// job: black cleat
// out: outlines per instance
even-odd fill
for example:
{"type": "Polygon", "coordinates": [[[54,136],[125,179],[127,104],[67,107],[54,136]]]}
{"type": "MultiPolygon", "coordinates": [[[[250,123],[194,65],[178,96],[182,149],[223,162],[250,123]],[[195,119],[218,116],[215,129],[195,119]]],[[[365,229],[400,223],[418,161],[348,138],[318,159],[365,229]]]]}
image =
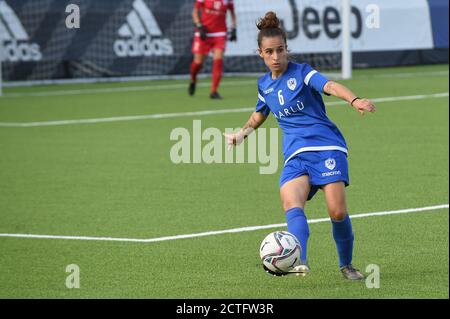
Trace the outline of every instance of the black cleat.
{"type": "Polygon", "coordinates": [[[347,265],[340,268],[340,270],[343,275],[346,279],[353,280],[361,280],[365,279],[365,277],[359,270],[355,268],[351,265],[347,265]]]}
{"type": "Polygon", "coordinates": [[[190,82],[188,90],[189,95],[192,96],[195,94],[196,87],[196,83],[194,82],[190,82]]]}
{"type": "Polygon", "coordinates": [[[274,276],[282,277],[287,275],[294,274],[297,276],[305,276],[310,272],[310,268],[308,264],[304,263],[294,267],[293,269],[287,272],[274,272],[269,269],[264,265],[263,266],[263,267],[266,272],[267,273],[274,276]]]}
{"type": "Polygon", "coordinates": [[[263,268],[265,272],[273,276],[276,276],[281,277],[285,275],[287,274],[285,273],[274,272],[269,269],[264,265],[263,264],[263,268]]]}
{"type": "Polygon", "coordinates": [[[221,100],[224,98],[217,92],[213,92],[210,94],[210,98],[212,99],[216,99],[221,100]]]}

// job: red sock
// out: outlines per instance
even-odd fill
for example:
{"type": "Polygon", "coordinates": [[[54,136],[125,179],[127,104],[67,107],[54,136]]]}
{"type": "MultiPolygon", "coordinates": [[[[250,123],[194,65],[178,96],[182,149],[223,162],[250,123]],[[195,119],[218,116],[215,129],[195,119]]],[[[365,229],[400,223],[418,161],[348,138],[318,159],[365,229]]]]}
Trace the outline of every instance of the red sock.
{"type": "Polygon", "coordinates": [[[220,82],[222,76],[223,70],[223,59],[217,59],[213,60],[213,66],[212,81],[211,92],[216,92],[220,82]]]}
{"type": "Polygon", "coordinates": [[[202,68],[202,64],[198,64],[194,61],[192,61],[190,68],[190,69],[191,82],[195,82],[194,83],[197,81],[197,75],[201,69],[202,68]]]}

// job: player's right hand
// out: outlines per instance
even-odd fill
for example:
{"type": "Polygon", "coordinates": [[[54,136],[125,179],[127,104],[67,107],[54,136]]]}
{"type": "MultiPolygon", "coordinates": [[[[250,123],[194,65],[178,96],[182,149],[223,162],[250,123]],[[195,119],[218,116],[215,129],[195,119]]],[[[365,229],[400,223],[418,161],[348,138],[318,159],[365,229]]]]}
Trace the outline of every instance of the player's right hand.
{"type": "Polygon", "coordinates": [[[241,131],[237,133],[223,133],[223,134],[225,137],[227,145],[227,150],[229,151],[232,149],[233,145],[240,145],[243,141],[244,140],[244,136],[241,131]]]}
{"type": "Polygon", "coordinates": [[[206,40],[207,36],[207,31],[205,27],[202,24],[198,24],[197,27],[200,34],[201,41],[202,40],[206,40]]]}

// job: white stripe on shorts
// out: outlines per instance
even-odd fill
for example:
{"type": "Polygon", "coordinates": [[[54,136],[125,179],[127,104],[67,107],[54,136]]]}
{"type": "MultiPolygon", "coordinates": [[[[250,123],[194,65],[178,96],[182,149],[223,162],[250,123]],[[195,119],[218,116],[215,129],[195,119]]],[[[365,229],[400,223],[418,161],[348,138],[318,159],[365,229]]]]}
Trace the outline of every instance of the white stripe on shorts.
{"type": "MultiPolygon", "coordinates": [[[[207,37],[220,37],[225,36],[228,34],[225,32],[217,32],[215,33],[207,33],[207,37]]],[[[195,36],[200,36],[200,33],[199,32],[195,32],[195,36]]]]}
{"type": "Polygon", "coordinates": [[[284,165],[286,165],[288,161],[294,157],[296,155],[302,152],[313,151],[317,151],[336,150],[341,151],[347,154],[348,154],[348,150],[342,147],[338,146],[313,146],[311,147],[303,147],[294,152],[285,162],[284,165]]]}

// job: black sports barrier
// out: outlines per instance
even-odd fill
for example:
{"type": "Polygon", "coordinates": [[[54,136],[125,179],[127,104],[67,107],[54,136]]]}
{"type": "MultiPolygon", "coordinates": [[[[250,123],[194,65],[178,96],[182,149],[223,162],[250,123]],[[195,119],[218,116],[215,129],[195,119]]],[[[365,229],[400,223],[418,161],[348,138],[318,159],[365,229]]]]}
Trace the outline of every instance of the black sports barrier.
{"type": "MultiPolygon", "coordinates": [[[[194,0],[2,0],[0,4],[0,39],[3,45],[3,77],[5,81],[106,77],[149,76],[187,74],[192,56],[190,51],[194,29],[191,18],[191,14],[194,0]],[[77,4],[80,9],[80,28],[67,28],[65,7],[70,4],[77,4]]],[[[415,50],[388,52],[390,51],[353,53],[355,67],[407,65],[425,63],[448,63],[448,30],[439,33],[439,49],[415,50]]],[[[226,57],[225,72],[258,72],[265,71],[264,65],[253,51],[252,55],[226,57]]],[[[330,53],[310,54],[297,54],[292,57],[322,68],[339,68],[340,60],[339,53],[330,53]]],[[[442,10],[432,10],[433,16],[442,15],[442,10]]],[[[254,28],[254,25],[248,26],[238,25],[238,28],[254,28]]],[[[292,16],[299,19],[298,12],[292,12],[292,16]]],[[[209,72],[210,64],[206,64],[205,72],[209,72]]],[[[442,24],[437,24],[442,31],[446,28],[442,24]]],[[[296,37],[292,30],[288,30],[291,37],[296,37]]],[[[443,1],[437,1],[441,7],[443,1]]],[[[448,12],[446,25],[448,29],[448,12]]]]}

